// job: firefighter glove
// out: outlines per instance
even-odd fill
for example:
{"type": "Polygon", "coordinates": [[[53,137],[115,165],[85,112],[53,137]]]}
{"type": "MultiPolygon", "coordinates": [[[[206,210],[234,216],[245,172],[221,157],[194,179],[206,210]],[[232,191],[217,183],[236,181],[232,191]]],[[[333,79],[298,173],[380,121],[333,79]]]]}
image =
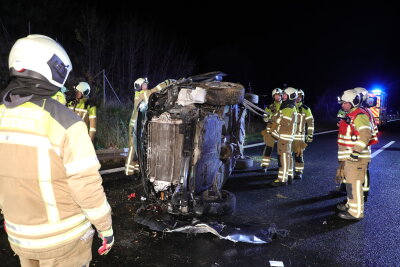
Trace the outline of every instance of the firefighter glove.
{"type": "Polygon", "coordinates": [[[313,135],[308,135],[306,138],[306,142],[309,143],[311,143],[313,140],[313,135]]]}
{"type": "Polygon", "coordinates": [[[353,151],[350,155],[350,157],[348,159],[349,161],[356,162],[360,159],[359,158],[360,153],[356,151],[353,151]]]}
{"type": "Polygon", "coordinates": [[[337,169],[335,179],[334,178],[335,183],[340,184],[342,183],[345,178],[344,171],[345,162],[344,161],[340,161],[337,169]]]}
{"type": "Polygon", "coordinates": [[[98,231],[98,235],[101,240],[102,238],[102,245],[98,250],[99,255],[106,255],[111,249],[114,243],[114,238],[112,226],[109,230],[103,231],[98,231]]]}

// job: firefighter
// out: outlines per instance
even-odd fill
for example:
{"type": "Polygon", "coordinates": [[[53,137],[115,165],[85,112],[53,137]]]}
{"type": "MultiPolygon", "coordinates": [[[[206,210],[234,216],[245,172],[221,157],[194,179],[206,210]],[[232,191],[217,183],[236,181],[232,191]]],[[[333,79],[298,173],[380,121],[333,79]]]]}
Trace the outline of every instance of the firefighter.
{"type": "Polygon", "coordinates": [[[351,89],[343,92],[340,98],[342,109],[347,113],[345,119],[340,121],[338,139],[338,157],[339,165],[337,170],[336,183],[345,177],[347,196],[347,203],[338,204],[337,207],[340,211],[338,215],[340,218],[348,220],[361,220],[364,216],[364,201],[362,185],[364,182],[366,170],[371,158],[371,151],[370,146],[374,141],[372,138],[373,128],[367,111],[361,108],[360,105],[362,100],[359,94],[355,90],[351,89]]]}
{"type": "Polygon", "coordinates": [[[87,127],[90,138],[93,142],[96,132],[96,125],[97,121],[96,116],[97,113],[96,106],[89,100],[90,88],[89,84],[86,82],[80,82],[75,88],[75,99],[67,103],[68,108],[74,111],[85,123],[87,127]]]}
{"type": "MultiPolygon", "coordinates": [[[[355,90],[355,92],[359,94],[362,100],[360,107],[361,108],[365,110],[369,115],[370,120],[373,127],[372,139],[374,140],[374,144],[378,142],[378,129],[377,124],[373,115],[367,102],[368,96],[368,92],[365,88],[357,87],[353,89],[355,90]]],[[[370,189],[370,181],[369,162],[366,170],[365,179],[365,180],[363,184],[364,202],[368,201],[368,197],[370,189]]]]}
{"type": "Polygon", "coordinates": [[[92,258],[91,248],[94,232],[92,224],[96,227],[103,244],[97,251],[101,254],[107,254],[114,242],[110,206],[105,195],[99,170],[100,166],[93,146],[87,133],[85,124],[66,107],[51,98],[64,84],[72,68],[71,61],[62,46],[47,36],[34,34],[17,40],[9,54],[10,82],[0,95],[0,209],[4,213],[5,227],[11,248],[19,256],[21,267],[42,266],[88,266],[92,258]]]}
{"type": "Polygon", "coordinates": [[[292,146],[294,160],[295,164],[295,168],[294,179],[298,179],[301,180],[303,175],[304,165],[303,153],[307,145],[306,143],[310,143],[313,141],[314,125],[314,119],[310,108],[303,104],[304,100],[304,91],[298,88],[298,96],[296,100],[297,119],[296,133],[295,131],[294,140],[292,146]]]}
{"type": "Polygon", "coordinates": [[[137,144],[136,143],[136,138],[132,138],[137,134],[136,132],[137,126],[138,109],[141,109],[143,111],[147,109],[147,105],[150,95],[155,92],[158,92],[169,86],[173,84],[177,80],[169,79],[157,85],[155,88],[148,90],[147,88],[148,82],[147,78],[140,78],[135,81],[135,91],[141,90],[139,92],[135,92],[134,106],[129,124],[129,150],[125,165],[125,175],[132,175],[140,172],[137,154],[136,151],[137,144]]]}
{"type": "Polygon", "coordinates": [[[279,111],[281,103],[282,94],[283,90],[279,88],[275,88],[272,92],[273,103],[271,103],[267,108],[266,106],[265,110],[268,114],[269,115],[264,117],[264,121],[267,123],[266,127],[267,128],[260,133],[263,135],[264,141],[266,145],[264,149],[263,156],[261,164],[261,168],[266,172],[270,164],[270,160],[276,141],[276,139],[272,136],[271,132],[272,120],[271,120],[273,116],[274,115],[279,111]]]}
{"type": "Polygon", "coordinates": [[[292,183],[293,177],[293,161],[291,145],[294,138],[294,134],[296,125],[296,121],[297,113],[295,105],[295,100],[298,96],[297,89],[290,87],[283,90],[282,102],[280,109],[272,118],[272,122],[271,131],[273,137],[277,139],[278,163],[279,168],[278,177],[272,184],[272,186],[280,186],[292,183]]]}

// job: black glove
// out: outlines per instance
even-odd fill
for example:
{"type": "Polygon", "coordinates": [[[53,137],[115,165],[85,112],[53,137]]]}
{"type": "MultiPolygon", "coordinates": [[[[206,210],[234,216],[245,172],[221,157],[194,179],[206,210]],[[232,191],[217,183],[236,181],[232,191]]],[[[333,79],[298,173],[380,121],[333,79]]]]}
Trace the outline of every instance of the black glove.
{"type": "Polygon", "coordinates": [[[360,153],[356,151],[354,151],[349,155],[351,156],[347,159],[350,161],[354,162],[358,162],[360,153]]]}

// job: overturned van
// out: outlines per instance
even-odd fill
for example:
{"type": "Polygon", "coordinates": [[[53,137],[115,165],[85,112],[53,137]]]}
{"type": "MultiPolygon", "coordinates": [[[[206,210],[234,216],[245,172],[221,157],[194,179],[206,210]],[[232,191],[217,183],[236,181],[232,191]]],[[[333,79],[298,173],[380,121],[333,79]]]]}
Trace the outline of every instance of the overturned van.
{"type": "Polygon", "coordinates": [[[222,189],[228,177],[243,154],[244,130],[246,110],[242,104],[245,96],[245,91],[242,85],[235,83],[221,81],[220,77],[224,73],[212,72],[178,80],[161,91],[151,95],[146,108],[140,107],[134,136],[140,169],[140,174],[147,200],[156,202],[171,214],[198,215],[208,214],[213,215],[231,214],[235,209],[236,197],[230,192],[222,189]]]}

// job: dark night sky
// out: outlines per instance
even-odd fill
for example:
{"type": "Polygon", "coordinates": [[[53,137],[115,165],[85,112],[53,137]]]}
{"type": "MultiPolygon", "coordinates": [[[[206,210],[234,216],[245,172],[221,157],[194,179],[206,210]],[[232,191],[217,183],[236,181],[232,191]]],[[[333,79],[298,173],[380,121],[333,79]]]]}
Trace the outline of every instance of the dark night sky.
{"type": "MultiPolygon", "coordinates": [[[[131,1],[121,5],[118,1],[110,1],[106,4],[97,7],[101,15],[112,24],[115,16],[140,17],[143,24],[154,23],[167,35],[174,34],[181,41],[187,43],[196,62],[194,74],[218,70],[229,74],[226,80],[239,82],[246,86],[250,83],[253,91],[259,94],[269,94],[273,88],[280,87],[284,83],[294,87],[301,88],[309,95],[308,101],[318,101],[318,96],[328,88],[334,88],[338,91],[361,86],[371,89],[374,84],[380,84],[389,94],[389,103],[394,106],[400,106],[400,55],[399,51],[400,43],[399,33],[400,19],[393,5],[380,3],[384,1],[348,1],[338,4],[334,1],[295,1],[273,6],[269,4],[262,6],[259,1],[242,1],[236,4],[217,2],[196,1],[189,5],[187,2],[173,3],[167,0],[162,3],[148,1],[138,2],[131,1]]],[[[65,9],[66,14],[60,16],[74,16],[84,1],[65,9]]],[[[44,15],[52,10],[43,10],[44,15]]],[[[0,13],[3,19],[8,15],[0,13]]],[[[338,94],[333,92],[332,99],[338,94]]]]}

